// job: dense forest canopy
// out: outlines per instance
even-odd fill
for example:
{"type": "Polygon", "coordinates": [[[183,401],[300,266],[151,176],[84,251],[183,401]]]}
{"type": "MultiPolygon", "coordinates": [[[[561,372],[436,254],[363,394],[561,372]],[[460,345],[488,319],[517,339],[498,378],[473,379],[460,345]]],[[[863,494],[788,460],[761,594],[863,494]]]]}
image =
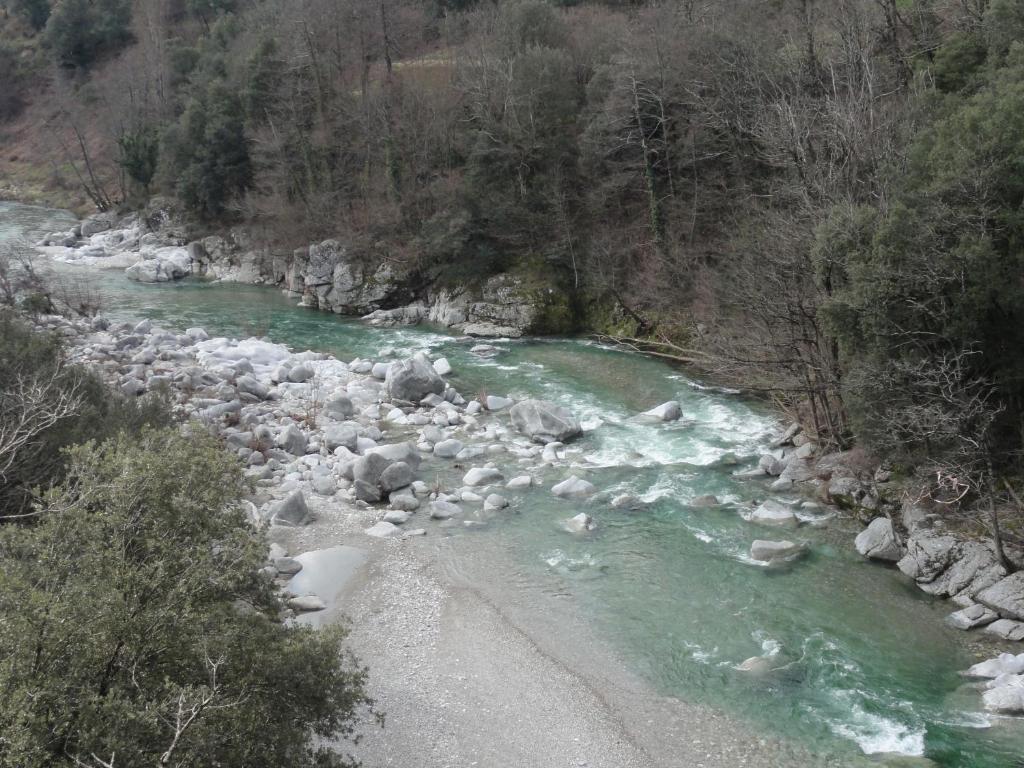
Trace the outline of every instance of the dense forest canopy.
{"type": "Polygon", "coordinates": [[[329,236],[347,239],[354,254],[411,265],[431,281],[468,282],[506,271],[528,276],[571,297],[575,326],[608,333],[664,354],[698,358],[719,376],[774,395],[831,446],[860,444],[893,463],[922,467],[951,493],[993,494],[1002,474],[1015,472],[1024,437],[1022,234],[1024,102],[1024,8],[1017,0],[788,0],[699,2],[528,0],[201,0],[7,0],[0,57],[2,112],[16,121],[34,83],[50,83],[49,120],[66,163],[99,208],[140,203],[154,193],[176,196],[202,229],[243,221],[286,248],[329,236]]]}

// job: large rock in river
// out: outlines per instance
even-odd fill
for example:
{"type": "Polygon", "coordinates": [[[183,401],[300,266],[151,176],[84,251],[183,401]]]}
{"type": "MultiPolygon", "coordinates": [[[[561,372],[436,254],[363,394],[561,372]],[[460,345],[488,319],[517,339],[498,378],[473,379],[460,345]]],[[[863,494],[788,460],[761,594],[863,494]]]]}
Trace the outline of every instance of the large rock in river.
{"type": "Polygon", "coordinates": [[[393,363],[388,370],[385,379],[385,386],[390,397],[409,402],[417,403],[429,394],[441,395],[445,389],[445,383],[426,356],[421,353],[405,360],[393,363]]]}
{"type": "Polygon", "coordinates": [[[892,522],[887,518],[881,517],[873,520],[855,539],[855,547],[860,554],[868,558],[892,562],[897,562],[902,556],[902,549],[897,542],[893,531],[892,522]]]}
{"type": "Polygon", "coordinates": [[[527,435],[536,442],[545,443],[556,442],[565,442],[583,433],[578,419],[567,409],[552,402],[530,399],[516,404],[510,410],[511,421],[514,428],[521,433],[527,435]]]}
{"type": "Polygon", "coordinates": [[[745,516],[748,521],[764,525],[787,526],[797,527],[799,520],[791,507],[773,500],[767,500],[745,516]]]}
{"type": "Polygon", "coordinates": [[[791,561],[803,554],[804,550],[803,545],[786,540],[782,541],[756,540],[751,544],[750,557],[754,560],[767,563],[775,563],[791,561]]]}

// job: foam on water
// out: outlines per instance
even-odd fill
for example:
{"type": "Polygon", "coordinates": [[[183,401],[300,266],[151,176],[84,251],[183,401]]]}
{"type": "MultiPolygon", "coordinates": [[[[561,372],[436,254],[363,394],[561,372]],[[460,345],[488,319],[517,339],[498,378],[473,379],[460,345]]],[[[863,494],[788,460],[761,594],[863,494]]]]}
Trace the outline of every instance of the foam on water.
{"type": "Polygon", "coordinates": [[[867,712],[858,704],[852,703],[844,720],[829,720],[829,724],[835,733],[853,740],[865,754],[898,754],[910,756],[923,756],[925,752],[925,743],[926,729],[920,726],[911,726],[883,716],[867,712]]]}

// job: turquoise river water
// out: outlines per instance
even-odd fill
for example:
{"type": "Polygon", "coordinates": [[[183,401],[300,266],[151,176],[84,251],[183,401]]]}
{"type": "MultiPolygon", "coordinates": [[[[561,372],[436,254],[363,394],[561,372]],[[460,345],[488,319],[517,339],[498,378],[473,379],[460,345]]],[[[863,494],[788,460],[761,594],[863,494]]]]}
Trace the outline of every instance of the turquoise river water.
{"type": "MultiPolygon", "coordinates": [[[[702,386],[697,380],[662,363],[576,339],[536,339],[499,343],[503,353],[489,360],[469,353],[470,342],[430,328],[377,329],[353,320],[301,309],[275,289],[193,281],[154,286],[130,283],[119,270],[62,269],[72,279],[93,282],[104,297],[105,314],[115,318],[149,318],[172,329],[203,325],[211,334],[260,335],[294,346],[332,353],[345,360],[376,356],[381,348],[424,349],[447,356],[455,370],[452,383],[468,397],[482,393],[545,397],[569,405],[589,428],[580,445],[588,461],[575,470],[605,492],[591,503],[556,500],[544,487],[524,494],[516,510],[480,533],[454,535],[498,537],[528,575],[556,581],[600,634],[660,693],[716,707],[834,761],[860,764],[865,755],[900,754],[927,757],[939,765],[1002,768],[1024,765],[1024,729],[1019,721],[990,719],[979,708],[979,692],[965,688],[958,671],[995,650],[991,644],[943,625],[952,604],[927,598],[894,569],[862,561],[851,546],[857,525],[841,520],[791,533],[809,545],[809,555],[790,567],[765,570],[746,558],[752,539],[776,536],[739,518],[735,505],[767,496],[763,483],[734,481],[730,472],[754,461],[780,427],[770,411],[736,394],[702,386]],[[682,402],[685,420],[669,426],[638,423],[632,416],[671,398],[682,402]],[[558,522],[580,510],[591,512],[600,526],[593,536],[573,537],[560,530],[558,522]],[[753,677],[734,666],[754,655],[770,655],[779,672],[753,677]],[[613,509],[606,499],[628,492],[649,502],[640,512],[613,509]],[[697,509],[687,503],[710,492],[726,502],[720,509],[697,509]]],[[[71,222],[66,213],[0,203],[0,243],[34,239],[71,222]]]]}

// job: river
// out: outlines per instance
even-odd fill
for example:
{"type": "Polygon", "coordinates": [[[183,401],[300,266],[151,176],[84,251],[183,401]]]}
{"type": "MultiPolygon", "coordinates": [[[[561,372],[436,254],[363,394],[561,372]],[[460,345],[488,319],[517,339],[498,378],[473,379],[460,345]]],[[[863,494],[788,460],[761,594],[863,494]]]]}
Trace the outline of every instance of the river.
{"type": "MultiPolygon", "coordinates": [[[[587,431],[575,456],[576,471],[603,491],[595,502],[554,499],[547,486],[525,492],[516,510],[482,532],[450,532],[466,542],[456,549],[473,570],[474,537],[487,536],[515,559],[521,578],[499,586],[504,599],[529,606],[534,595],[555,590],[569,598],[594,629],[656,692],[713,707],[832,760],[860,764],[864,754],[894,753],[928,757],[939,765],[1002,768],[1021,765],[1024,743],[1020,721],[995,720],[981,712],[978,691],[965,690],[958,672],[994,650],[990,642],[947,627],[942,620],[955,606],[927,597],[894,569],[863,561],[852,548],[856,524],[839,519],[786,534],[808,544],[809,554],[789,567],[765,569],[746,557],[753,538],[782,538],[741,520],[735,505],[768,496],[764,483],[734,480],[732,471],[755,462],[780,427],[770,410],[737,394],[710,387],[661,362],[613,350],[579,339],[532,339],[501,342],[499,355],[488,359],[469,353],[470,343],[427,327],[388,329],[300,308],[275,289],[194,281],[158,286],[131,283],[119,271],[64,267],[61,273],[93,284],[103,297],[105,314],[115,319],[149,318],[172,329],[200,325],[215,334],[263,335],[296,348],[329,352],[341,358],[376,357],[386,347],[403,352],[424,349],[447,356],[455,371],[451,382],[469,398],[482,393],[557,400],[579,414],[587,431]],[[634,414],[672,398],[683,404],[684,420],[670,425],[640,423],[634,414]],[[599,526],[593,536],[569,537],[557,523],[583,509],[595,516],[599,526]],[[738,671],[735,665],[756,654],[770,656],[776,671],[763,677],[738,671]],[[615,510],[607,500],[625,492],[646,502],[640,511],[615,510]],[[712,509],[689,506],[701,494],[715,494],[724,504],[712,509]]],[[[40,233],[68,226],[66,213],[0,203],[0,243],[39,238],[40,233]]]]}

